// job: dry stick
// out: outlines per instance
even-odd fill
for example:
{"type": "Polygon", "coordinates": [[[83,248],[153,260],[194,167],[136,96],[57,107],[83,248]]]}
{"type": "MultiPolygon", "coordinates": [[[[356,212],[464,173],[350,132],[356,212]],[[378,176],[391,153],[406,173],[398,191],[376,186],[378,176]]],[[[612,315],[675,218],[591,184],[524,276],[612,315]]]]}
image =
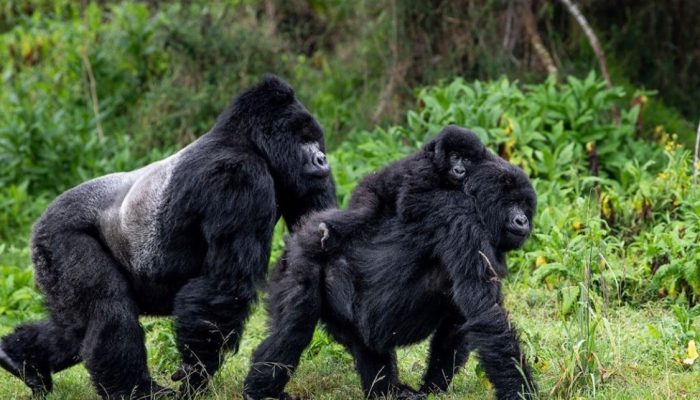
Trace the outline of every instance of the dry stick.
{"type": "Polygon", "coordinates": [[[560,0],[576,20],[581,27],[588,38],[589,42],[595,53],[604,79],[608,88],[612,88],[612,85],[606,62],[604,53],[601,47],[597,37],[590,26],[586,19],[575,4],[570,0],[560,0]]]}
{"type": "Polygon", "coordinates": [[[482,256],[485,261],[489,271],[490,272],[494,275],[490,278],[490,282],[491,281],[499,282],[500,280],[498,273],[496,272],[491,263],[489,259],[482,251],[478,251],[478,253],[482,256]]]}
{"type": "Polygon", "coordinates": [[[87,55],[87,47],[84,50],[80,52],[83,64],[87,72],[90,90],[91,102],[92,102],[93,112],[95,116],[96,126],[98,137],[101,142],[104,140],[104,132],[101,125],[100,116],[99,102],[96,90],[96,83],[92,69],[91,64],[87,55]]]}
{"type": "Polygon", "coordinates": [[[267,0],[264,4],[265,13],[267,17],[266,32],[269,38],[274,38],[277,34],[277,12],[275,4],[273,0],[267,0]]]}
{"type": "Polygon", "coordinates": [[[693,166],[693,181],[696,185],[697,183],[697,179],[699,163],[699,159],[700,139],[700,122],[699,122],[697,131],[694,151],[693,166]]]}
{"type": "MultiPolygon", "coordinates": [[[[607,88],[612,88],[612,82],[608,70],[605,56],[599,41],[596,35],[583,14],[580,11],[578,7],[574,4],[572,0],[560,0],[581,27],[587,37],[592,48],[597,58],[599,66],[607,88]]],[[[617,125],[620,121],[619,111],[616,106],[613,106],[613,119],[617,125]]]]}
{"type": "Polygon", "coordinates": [[[544,67],[546,68],[549,75],[553,75],[557,82],[559,77],[557,68],[549,52],[543,43],[542,39],[537,29],[534,16],[532,12],[529,0],[522,5],[524,27],[529,38],[530,42],[544,67]]]}
{"type": "Polygon", "coordinates": [[[377,123],[385,112],[390,108],[393,96],[398,85],[403,81],[403,77],[411,64],[407,61],[400,60],[400,54],[398,34],[398,25],[397,6],[396,1],[391,1],[390,4],[394,31],[392,34],[392,39],[389,45],[391,53],[392,66],[389,72],[389,79],[380,96],[378,105],[372,118],[373,123],[377,123]]]}

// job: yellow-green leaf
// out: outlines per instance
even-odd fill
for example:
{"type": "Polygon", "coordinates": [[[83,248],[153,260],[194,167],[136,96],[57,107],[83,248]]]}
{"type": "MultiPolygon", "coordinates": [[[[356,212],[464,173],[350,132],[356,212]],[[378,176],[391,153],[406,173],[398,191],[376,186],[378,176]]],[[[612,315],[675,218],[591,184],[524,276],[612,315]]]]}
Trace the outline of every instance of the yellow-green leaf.
{"type": "Polygon", "coordinates": [[[691,339],[688,343],[687,352],[687,356],[688,357],[683,360],[683,364],[690,366],[692,366],[699,356],[698,353],[695,341],[691,339]]]}

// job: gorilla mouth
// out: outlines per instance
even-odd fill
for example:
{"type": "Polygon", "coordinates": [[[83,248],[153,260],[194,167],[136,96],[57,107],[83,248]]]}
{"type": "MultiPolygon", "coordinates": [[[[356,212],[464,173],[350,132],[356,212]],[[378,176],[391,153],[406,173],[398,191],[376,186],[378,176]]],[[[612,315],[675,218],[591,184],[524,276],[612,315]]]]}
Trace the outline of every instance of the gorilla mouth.
{"type": "Polygon", "coordinates": [[[307,172],[306,175],[313,178],[325,178],[329,176],[330,174],[330,170],[324,170],[326,171],[320,170],[315,170],[313,171],[307,172]]]}
{"type": "Polygon", "coordinates": [[[527,230],[520,229],[516,228],[508,228],[507,231],[511,234],[518,237],[525,237],[529,235],[529,231],[527,230]]]}
{"type": "Polygon", "coordinates": [[[320,168],[310,165],[312,164],[308,164],[304,166],[303,171],[304,175],[314,178],[325,178],[329,176],[331,171],[330,172],[330,168],[320,168]]]}

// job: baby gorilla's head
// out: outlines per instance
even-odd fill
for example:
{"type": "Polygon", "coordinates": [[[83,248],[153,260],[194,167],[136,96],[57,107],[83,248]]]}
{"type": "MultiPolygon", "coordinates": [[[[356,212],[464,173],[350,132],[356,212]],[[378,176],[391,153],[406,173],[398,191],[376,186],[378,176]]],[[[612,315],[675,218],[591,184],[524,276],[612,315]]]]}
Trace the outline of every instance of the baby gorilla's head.
{"type": "Polygon", "coordinates": [[[431,159],[439,175],[447,186],[460,187],[468,178],[474,170],[478,168],[483,161],[493,160],[495,156],[487,150],[477,135],[472,131],[452,125],[450,125],[441,130],[440,134],[426,144],[423,149],[431,159]]]}
{"type": "Polygon", "coordinates": [[[465,191],[474,201],[475,207],[496,249],[503,251],[508,251],[521,247],[529,236],[532,230],[532,219],[536,209],[536,194],[528,177],[521,169],[494,155],[490,160],[482,162],[479,168],[475,168],[464,185],[465,191]]]}

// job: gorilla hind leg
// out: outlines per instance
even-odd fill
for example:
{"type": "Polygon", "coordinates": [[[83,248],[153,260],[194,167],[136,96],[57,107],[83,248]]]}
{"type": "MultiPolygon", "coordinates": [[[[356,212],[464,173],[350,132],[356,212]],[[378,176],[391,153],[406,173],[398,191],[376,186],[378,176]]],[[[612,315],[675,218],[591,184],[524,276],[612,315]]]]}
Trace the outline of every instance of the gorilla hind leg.
{"type": "Polygon", "coordinates": [[[73,364],[78,361],[77,350],[79,343],[58,343],[54,326],[50,320],[46,320],[38,322],[20,325],[10,334],[2,338],[0,345],[0,366],[23,381],[32,391],[33,395],[42,395],[52,391],[52,384],[51,373],[73,364]]]}
{"type": "Polygon", "coordinates": [[[251,400],[270,398],[282,399],[288,397],[283,391],[298,363],[303,351],[309,344],[320,316],[322,298],[320,289],[321,277],[317,265],[302,265],[293,259],[287,268],[302,267],[279,276],[271,285],[269,304],[270,333],[254,352],[250,369],[244,384],[244,398],[251,400]]]}
{"type": "Polygon", "coordinates": [[[460,328],[464,321],[460,318],[449,318],[441,323],[431,340],[428,366],[423,378],[423,384],[421,388],[421,392],[426,393],[438,393],[447,390],[456,372],[466,363],[469,353],[468,346],[465,339],[465,335],[460,328]]]}
{"type": "Polygon", "coordinates": [[[19,326],[11,333],[3,337],[0,343],[0,366],[23,381],[32,391],[36,395],[42,395],[52,391],[52,383],[51,374],[59,372],[80,362],[79,350],[83,333],[80,325],[61,323],[59,319],[52,317],[41,321],[23,324],[19,326]]]}
{"type": "MultiPolygon", "coordinates": [[[[163,389],[154,384],[148,373],[143,331],[138,321],[139,311],[132,297],[130,286],[119,265],[96,238],[84,232],[63,232],[52,237],[50,243],[41,237],[35,245],[36,257],[42,257],[50,262],[35,262],[37,282],[46,295],[46,302],[56,326],[66,332],[76,332],[74,344],[70,348],[71,353],[76,352],[83,361],[99,394],[104,397],[128,397],[150,395],[163,389]]],[[[67,357],[58,357],[50,363],[52,371],[71,365],[67,357]]]]}
{"type": "Polygon", "coordinates": [[[425,399],[426,395],[415,390],[404,384],[399,381],[398,370],[395,351],[393,350],[386,352],[376,352],[359,343],[356,343],[349,347],[354,357],[357,371],[358,371],[363,391],[367,399],[382,399],[392,393],[397,400],[420,399],[425,399]]]}
{"type": "Polygon", "coordinates": [[[85,361],[85,365],[98,392],[103,398],[135,398],[150,397],[173,392],[158,385],[150,378],[146,363],[146,351],[144,343],[144,333],[138,321],[138,313],[135,305],[129,298],[124,299],[106,299],[97,301],[92,304],[94,313],[88,324],[85,337],[81,349],[81,354],[85,361]]]}

